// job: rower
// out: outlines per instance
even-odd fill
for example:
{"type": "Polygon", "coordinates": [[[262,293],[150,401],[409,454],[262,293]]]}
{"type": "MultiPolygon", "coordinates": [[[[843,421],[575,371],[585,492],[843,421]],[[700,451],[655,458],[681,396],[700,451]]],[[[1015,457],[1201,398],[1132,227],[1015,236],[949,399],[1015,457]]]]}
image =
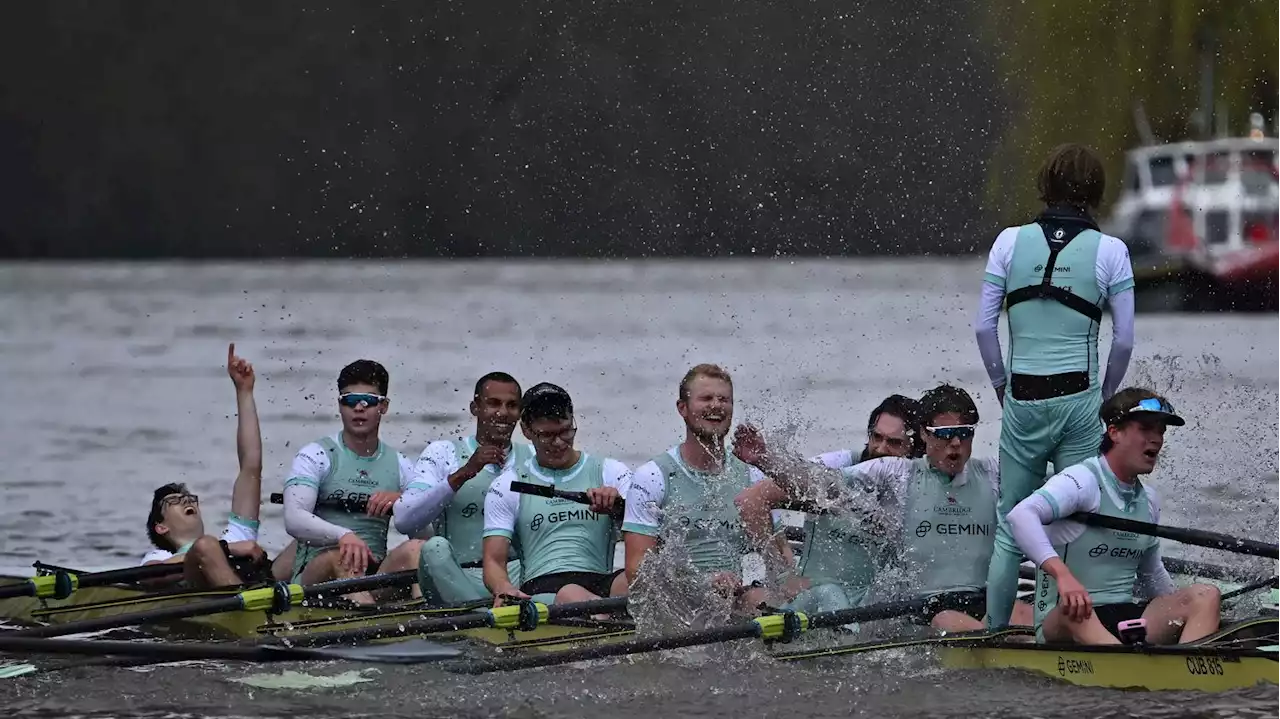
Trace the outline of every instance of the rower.
{"type": "Polygon", "coordinates": [[[237,585],[272,578],[288,578],[292,562],[292,546],[271,563],[258,541],[262,463],[262,444],[254,394],[255,375],[251,363],[236,355],[233,342],[228,348],[227,369],[236,391],[237,409],[237,451],[240,468],[232,487],[231,513],[220,538],[206,533],[198,497],[180,483],[169,483],[155,490],[147,523],[147,532],[154,546],[142,559],[142,564],[184,563],[184,583],[195,588],[237,585]]]}
{"type": "MultiPolygon", "coordinates": [[[[477,380],[468,411],[476,418],[476,434],[460,439],[435,441],[426,447],[415,465],[416,478],[393,508],[396,530],[413,537],[434,522],[436,535],[422,545],[419,562],[419,583],[423,588],[434,586],[440,600],[449,606],[491,597],[483,581],[484,499],[494,479],[503,472],[526,463],[533,455],[530,445],[512,443],[512,435],[520,417],[521,387],[508,373],[491,372],[477,380]]],[[[513,552],[507,563],[508,575],[516,585],[520,582],[520,562],[513,552]]]]}
{"type": "MultiPolygon", "coordinates": [[[[862,605],[884,557],[884,538],[869,534],[847,517],[820,509],[806,516],[804,549],[794,576],[789,579],[782,593],[792,598],[786,608],[811,613],[840,610],[862,605]]],[[[920,457],[925,451],[919,419],[919,405],[917,401],[895,393],[883,401],[871,412],[866,429],[867,443],[859,454],[850,449],[827,452],[809,460],[830,469],[839,470],[881,457],[920,457]]],[[[765,479],[739,494],[736,501],[748,533],[761,545],[772,532],[771,510],[787,507],[792,501],[787,491],[772,479],[765,479]]],[[[766,545],[766,563],[777,562],[777,576],[784,577],[791,573],[794,564],[789,547],[776,558],[766,545]]]]}
{"type": "MultiPolygon", "coordinates": [[[[415,475],[407,458],[379,439],[380,424],[389,407],[389,373],[380,363],[362,358],[344,367],[337,378],[338,404],[342,431],[306,445],[294,457],[290,476],[284,486],[284,519],[286,531],[299,542],[292,581],[303,585],[382,572],[389,573],[412,568],[417,562],[421,540],[409,539],[388,552],[387,537],[392,507],[415,475]],[[342,501],[368,500],[365,512],[355,511],[342,501]]],[[[359,603],[373,603],[373,596],[366,591],[349,596],[359,603]]]]}
{"type": "Polygon", "coordinates": [[[1017,545],[1037,566],[1034,621],[1041,642],[1074,642],[1082,644],[1121,644],[1118,624],[1140,618],[1146,621],[1146,642],[1156,644],[1196,641],[1218,630],[1220,619],[1220,593],[1216,587],[1197,583],[1178,590],[1163,565],[1158,537],[1086,525],[1069,519],[1075,512],[1089,512],[1159,525],[1160,509],[1156,493],[1138,478],[1154,471],[1167,427],[1186,424],[1164,397],[1143,388],[1127,388],[1113,395],[1100,411],[1106,428],[1100,455],[1063,469],[1007,515],[1017,545]],[[1135,601],[1135,587],[1155,595],[1150,601],[1135,601]]]}
{"type": "Polygon", "coordinates": [[[526,391],[521,401],[521,430],[534,446],[535,458],[504,472],[493,481],[484,505],[483,575],[485,585],[495,597],[494,606],[501,606],[504,597],[562,603],[577,602],[608,596],[623,596],[628,592],[625,571],[612,569],[617,532],[612,514],[618,500],[626,495],[632,474],[624,463],[574,449],[576,427],[571,398],[563,388],[543,382],[526,391]],[[587,507],[568,500],[516,493],[510,486],[515,481],[552,486],[560,490],[585,492],[592,503],[587,507]],[[513,542],[520,554],[523,583],[518,588],[506,569],[513,542]]]}
{"type": "MultiPolygon", "coordinates": [[[[1001,518],[1045,481],[1051,461],[1056,471],[1096,455],[1100,430],[1097,413],[1102,402],[1116,390],[1125,375],[1134,344],[1134,279],[1128,249],[1121,239],[1101,233],[1088,212],[1101,204],[1105,186],[1104,168],[1090,149],[1076,143],[1055,147],[1037,174],[1036,184],[1046,208],[1032,223],[1003,230],[993,244],[985,271],[980,307],[974,326],[980,353],[1003,411],[1000,441],[1001,484],[1000,513],[1001,518]],[[1110,304],[1113,320],[1113,338],[1104,382],[1099,387],[1097,345],[1104,304],[1110,304]],[[1011,337],[1007,378],[998,335],[999,314],[1006,303],[1011,337]]],[[[1006,625],[1016,594],[1020,561],[1006,523],[1001,521],[987,584],[992,627],[1006,625]]]]}
{"type": "MultiPolygon", "coordinates": [[[[678,387],[677,411],[687,429],[684,440],[637,468],[626,497],[623,531],[627,584],[633,583],[646,557],[674,530],[681,531],[694,569],[706,577],[712,587],[727,594],[733,593],[739,608],[753,608],[766,598],[764,588],[746,586],[742,576],[742,557],[752,551],[733,502],[734,497],[751,485],[765,479],[764,474],[727,452],[724,444],[733,420],[733,386],[730,374],[715,364],[698,364],[687,371],[678,387]]],[[[785,536],[778,539],[785,547],[785,536]]]]}
{"type": "MultiPolygon", "coordinates": [[[[860,541],[872,549],[872,567],[879,565],[881,548],[898,550],[890,553],[908,572],[913,592],[928,596],[982,589],[992,549],[999,486],[998,466],[994,458],[970,459],[979,413],[968,393],[947,384],[926,392],[920,401],[925,450],[924,458],[882,457],[840,470],[840,478],[831,478],[827,470],[796,471],[795,464],[770,456],[757,430],[746,428],[735,439],[735,453],[777,480],[793,498],[804,498],[811,479],[840,481],[854,493],[841,499],[837,509],[864,535],[860,541]]],[[[938,629],[951,632],[981,629],[986,603],[981,598],[919,618],[938,629]]],[[[1030,607],[1023,604],[1016,618],[1030,620],[1030,607]]]]}

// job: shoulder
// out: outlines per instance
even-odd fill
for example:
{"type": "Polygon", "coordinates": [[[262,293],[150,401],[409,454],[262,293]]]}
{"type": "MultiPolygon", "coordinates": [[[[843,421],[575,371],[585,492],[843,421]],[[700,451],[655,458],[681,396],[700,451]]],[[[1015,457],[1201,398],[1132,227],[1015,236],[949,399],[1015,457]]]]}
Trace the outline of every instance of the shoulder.
{"type": "Polygon", "coordinates": [[[419,455],[419,460],[431,461],[435,462],[446,461],[456,458],[457,453],[454,441],[450,440],[437,440],[428,444],[419,455]]]}
{"type": "Polygon", "coordinates": [[[173,552],[158,548],[152,548],[141,559],[140,564],[145,564],[149,562],[162,562],[173,557],[173,552]]]}
{"type": "Polygon", "coordinates": [[[1019,225],[1003,229],[996,237],[989,252],[986,270],[986,279],[993,284],[1001,284],[997,281],[1004,278],[1011,260],[1021,228],[1019,225]]]}
{"type": "Polygon", "coordinates": [[[913,465],[913,460],[909,458],[897,457],[880,457],[842,468],[841,472],[846,479],[869,481],[879,483],[891,480],[902,480],[910,475],[913,465]]]}
{"type": "Polygon", "coordinates": [[[601,462],[603,479],[606,484],[613,484],[625,481],[629,483],[632,478],[632,473],[629,467],[624,463],[618,460],[611,458],[604,458],[601,462]]]}
{"type": "Polygon", "coordinates": [[[827,452],[810,458],[809,461],[819,464],[831,469],[839,469],[854,465],[854,450],[846,449],[827,452]]]}

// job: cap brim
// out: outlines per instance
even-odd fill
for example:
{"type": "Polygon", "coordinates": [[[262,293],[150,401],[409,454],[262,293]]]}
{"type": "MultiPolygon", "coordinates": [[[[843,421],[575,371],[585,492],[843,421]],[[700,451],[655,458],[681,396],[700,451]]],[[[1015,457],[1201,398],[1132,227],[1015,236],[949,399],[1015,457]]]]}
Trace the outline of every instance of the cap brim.
{"type": "Polygon", "coordinates": [[[1128,414],[1129,416],[1138,415],[1154,415],[1160,417],[1167,425],[1176,426],[1183,426],[1186,424],[1184,419],[1175,414],[1167,412],[1147,410],[1136,410],[1128,414]]]}

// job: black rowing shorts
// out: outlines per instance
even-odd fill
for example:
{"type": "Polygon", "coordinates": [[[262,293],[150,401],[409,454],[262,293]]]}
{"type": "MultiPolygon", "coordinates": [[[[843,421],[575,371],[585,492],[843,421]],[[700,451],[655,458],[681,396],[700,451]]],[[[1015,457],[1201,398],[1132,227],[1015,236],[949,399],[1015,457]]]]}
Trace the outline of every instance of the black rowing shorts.
{"type": "Polygon", "coordinates": [[[562,572],[543,575],[530,580],[521,585],[520,590],[530,596],[543,593],[554,594],[567,585],[577,585],[600,597],[610,597],[611,587],[614,578],[626,570],[617,570],[611,573],[572,572],[562,572]]]}
{"type": "Polygon", "coordinates": [[[1092,610],[1104,627],[1119,640],[1118,623],[1137,619],[1142,617],[1148,603],[1123,602],[1104,605],[1095,605],[1092,610]]]}

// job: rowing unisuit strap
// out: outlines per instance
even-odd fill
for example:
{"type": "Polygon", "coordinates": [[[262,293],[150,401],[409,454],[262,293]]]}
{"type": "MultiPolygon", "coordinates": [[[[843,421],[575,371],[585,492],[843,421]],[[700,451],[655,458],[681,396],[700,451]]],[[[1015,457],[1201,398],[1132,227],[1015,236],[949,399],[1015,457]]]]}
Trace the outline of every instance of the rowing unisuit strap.
{"type": "Polygon", "coordinates": [[[1101,308],[1066,289],[1053,285],[1052,281],[1058,255],[1083,231],[1090,228],[1080,225],[1056,224],[1051,227],[1043,217],[1035,222],[1039,225],[1049,247],[1049,255],[1044,266],[1044,272],[1040,283],[1019,288],[1009,292],[1006,298],[1006,307],[1010,308],[1022,302],[1035,299],[1046,299],[1056,301],[1098,323],[1102,321],[1103,313],[1101,308]]]}

